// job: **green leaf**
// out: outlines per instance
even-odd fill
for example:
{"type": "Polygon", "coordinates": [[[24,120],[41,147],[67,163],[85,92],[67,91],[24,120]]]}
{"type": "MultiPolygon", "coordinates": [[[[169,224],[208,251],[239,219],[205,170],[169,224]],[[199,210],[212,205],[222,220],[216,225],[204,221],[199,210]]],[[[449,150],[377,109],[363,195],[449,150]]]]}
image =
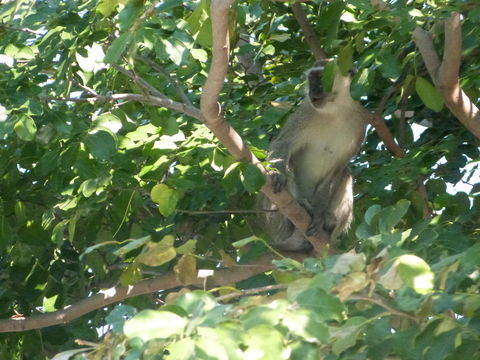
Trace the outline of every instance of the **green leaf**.
{"type": "Polygon", "coordinates": [[[128,32],[121,35],[115,39],[107,50],[104,60],[105,63],[114,64],[118,61],[125,50],[129,45],[133,38],[133,33],[128,32]]]}
{"type": "Polygon", "coordinates": [[[387,234],[391,232],[395,225],[399,223],[408,210],[411,202],[405,199],[400,199],[394,206],[390,206],[381,211],[379,218],[379,229],[382,234],[387,234]]]}
{"type": "Polygon", "coordinates": [[[384,77],[388,79],[392,79],[394,80],[398,79],[401,74],[402,69],[400,61],[398,56],[396,56],[388,51],[384,51],[380,58],[381,63],[380,68],[384,77]]]}
{"type": "Polygon", "coordinates": [[[85,181],[84,181],[79,188],[79,189],[86,198],[90,197],[97,189],[98,182],[97,179],[89,179],[85,181]]]}
{"type": "Polygon", "coordinates": [[[123,333],[123,327],[125,322],[127,318],[133,317],[137,312],[135,308],[131,306],[123,304],[117,304],[114,308],[105,319],[112,328],[111,331],[114,333],[119,334],[123,333]]]}
{"type": "Polygon", "coordinates": [[[73,359],[74,357],[74,355],[86,352],[91,351],[92,348],[90,347],[84,347],[86,348],[82,348],[71,350],[65,351],[58,353],[53,357],[52,356],[51,360],[64,360],[73,359]]]}
{"type": "Polygon", "coordinates": [[[183,308],[189,315],[189,318],[198,318],[202,316],[217,306],[216,302],[211,295],[205,292],[201,291],[194,291],[187,293],[183,294],[180,298],[177,299],[176,304],[183,308]]]}
{"type": "Polygon", "coordinates": [[[372,222],[376,215],[380,213],[381,209],[381,206],[376,204],[371,206],[370,206],[365,213],[364,217],[365,221],[368,225],[372,225],[372,222]]]}
{"type": "Polygon", "coordinates": [[[268,307],[264,306],[259,306],[252,309],[244,314],[240,318],[240,322],[244,329],[247,330],[254,327],[267,324],[265,325],[275,326],[279,323],[283,316],[282,312],[278,311],[278,309],[272,309],[268,307]]]}
{"type": "Polygon", "coordinates": [[[214,339],[203,337],[198,337],[195,342],[196,350],[196,354],[202,354],[202,356],[196,358],[200,358],[211,360],[218,360],[229,359],[227,349],[220,343],[214,339]]]}
{"type": "Polygon", "coordinates": [[[337,64],[334,63],[336,62],[331,61],[327,63],[326,63],[324,67],[322,78],[322,85],[327,92],[331,92],[336,75],[339,70],[337,64]]]}
{"type": "Polygon", "coordinates": [[[138,261],[146,265],[151,266],[160,266],[174,259],[177,254],[175,249],[173,246],[175,239],[172,235],[165,235],[162,240],[157,243],[149,242],[142,252],[137,258],[138,261]]]}
{"type": "Polygon", "coordinates": [[[165,311],[143,310],[131,319],[126,321],[124,325],[124,333],[127,338],[131,339],[137,336],[145,342],[149,340],[158,338],[163,339],[176,335],[181,335],[187,323],[185,319],[171,312],[165,311]]]}
{"type": "Polygon", "coordinates": [[[345,310],[344,306],[337,297],[329,294],[322,289],[314,288],[310,288],[302,292],[297,295],[296,300],[300,305],[313,310],[317,311],[319,315],[326,319],[330,320],[340,321],[342,318],[342,314],[345,310]]]}
{"type": "Polygon", "coordinates": [[[110,131],[116,134],[122,127],[122,123],[120,119],[116,116],[113,114],[103,114],[99,116],[93,121],[92,131],[93,130],[107,129],[110,131]]]}
{"type": "Polygon", "coordinates": [[[414,255],[404,255],[397,257],[386,273],[381,276],[378,282],[386,288],[388,289],[395,290],[400,288],[404,285],[413,289],[418,293],[423,294],[427,294],[431,292],[433,288],[434,275],[429,266],[424,260],[414,255]]]}
{"type": "Polygon", "coordinates": [[[233,191],[238,183],[239,183],[239,175],[241,170],[240,169],[242,165],[243,164],[239,162],[235,162],[229,166],[225,172],[222,182],[227,189],[228,190],[233,191]]]}
{"type": "Polygon", "coordinates": [[[157,11],[162,12],[172,9],[176,7],[179,7],[183,5],[183,1],[181,0],[164,0],[156,7],[157,11]]]}
{"type": "Polygon", "coordinates": [[[159,209],[160,213],[164,216],[169,216],[175,211],[179,198],[177,191],[171,188],[164,184],[157,184],[152,188],[151,193],[151,198],[153,202],[159,205],[159,209]]]}
{"type": "Polygon", "coordinates": [[[264,240],[256,236],[251,236],[244,239],[240,240],[239,240],[231,244],[236,248],[240,248],[250,243],[255,241],[259,241],[264,242],[264,240]]]}
{"type": "Polygon", "coordinates": [[[191,49],[190,52],[193,58],[203,63],[206,63],[208,59],[208,55],[206,51],[202,49],[191,49]]]}
{"type": "Polygon", "coordinates": [[[48,298],[46,297],[43,298],[43,303],[42,305],[43,311],[48,312],[52,312],[58,309],[55,306],[55,305],[56,300],[57,302],[58,294],[48,298]]]}
{"type": "Polygon", "coordinates": [[[30,116],[26,115],[20,115],[14,126],[14,130],[17,135],[21,140],[26,141],[30,141],[34,140],[37,132],[37,128],[35,122],[30,116]]]}
{"type": "Polygon", "coordinates": [[[93,72],[95,73],[105,67],[103,62],[105,55],[103,50],[101,46],[97,44],[93,44],[92,46],[88,46],[84,49],[87,50],[87,57],[82,56],[80,53],[76,53],[75,56],[78,64],[84,72],[93,72]]]}
{"type": "Polygon", "coordinates": [[[161,39],[165,47],[165,50],[169,57],[177,66],[181,65],[183,60],[187,53],[187,49],[183,43],[175,39],[161,39]]]}
{"type": "Polygon", "coordinates": [[[140,268],[140,264],[136,263],[129,264],[123,271],[120,277],[120,284],[125,287],[134,284],[138,282],[142,279],[142,273],[140,268]]]}
{"type": "Polygon", "coordinates": [[[352,70],[353,66],[353,48],[350,43],[348,45],[342,48],[339,53],[338,58],[338,66],[342,75],[346,76],[348,75],[350,70],[352,70]]]}
{"type": "Polygon", "coordinates": [[[258,192],[263,185],[264,185],[266,181],[265,177],[258,167],[252,164],[247,163],[240,167],[240,179],[242,183],[246,190],[250,193],[254,193],[258,192]]]}
{"type": "Polygon", "coordinates": [[[429,81],[421,77],[417,77],[415,84],[416,91],[419,96],[423,102],[426,106],[434,111],[438,112],[442,110],[444,104],[443,99],[440,93],[437,88],[432,85],[429,81]]]}
{"type": "Polygon", "coordinates": [[[251,359],[255,358],[265,360],[277,360],[282,358],[283,344],[283,335],[274,327],[263,324],[252,328],[245,332],[245,341],[246,349],[244,352],[244,359],[251,359]]]}
{"type": "Polygon", "coordinates": [[[423,259],[413,255],[404,255],[397,258],[396,262],[398,265],[398,270],[402,278],[406,285],[412,288],[417,292],[421,294],[427,294],[431,292],[433,288],[434,275],[429,266],[423,259]]]}
{"type": "Polygon", "coordinates": [[[10,56],[15,59],[23,59],[28,60],[32,59],[36,56],[35,55],[33,51],[30,47],[26,46],[18,47],[12,44],[8,44],[10,45],[7,45],[4,51],[5,55],[10,56]]]}
{"type": "Polygon", "coordinates": [[[286,312],[282,321],[282,325],[287,327],[290,332],[305,339],[307,341],[317,340],[325,344],[329,338],[329,331],[325,320],[314,311],[307,309],[299,309],[286,312]]]}
{"type": "Polygon", "coordinates": [[[110,15],[116,8],[120,2],[120,0],[101,0],[97,6],[96,10],[104,16],[106,17],[110,15]]]}
{"type": "Polygon", "coordinates": [[[167,360],[178,360],[195,359],[197,354],[195,347],[195,340],[191,338],[183,338],[169,344],[166,348],[169,353],[165,358],[167,360]]]}
{"type": "Polygon", "coordinates": [[[181,255],[194,253],[197,241],[192,239],[190,240],[189,240],[184,244],[180,246],[176,249],[177,253],[181,255]]]}
{"type": "MultiPolygon", "coordinates": [[[[136,239],[132,239],[126,240],[127,244],[114,251],[113,254],[119,257],[123,257],[124,256],[131,251],[132,251],[142,246],[151,241],[151,236],[149,235],[147,236],[136,239]]],[[[94,246],[96,247],[102,244],[98,244],[94,246]]],[[[104,244],[108,244],[111,242],[107,242],[104,244]]],[[[86,255],[87,251],[85,251],[86,255]]]]}
{"type": "Polygon", "coordinates": [[[85,142],[85,146],[92,156],[98,160],[107,160],[113,155],[114,155],[117,149],[117,140],[115,135],[111,131],[107,129],[101,130],[95,130],[87,135],[85,142]]]}
{"type": "Polygon", "coordinates": [[[79,259],[82,260],[84,256],[90,253],[99,248],[104,246],[118,244],[118,242],[116,241],[105,241],[91,246],[86,248],[84,252],[79,256],[79,259]]]}
{"type": "Polygon", "coordinates": [[[345,324],[338,328],[331,328],[331,333],[333,340],[334,338],[332,349],[335,354],[338,355],[347,349],[355,345],[360,332],[363,326],[367,323],[367,319],[360,317],[353,317],[348,319],[345,324]]]}
{"type": "Polygon", "coordinates": [[[129,0],[126,5],[119,14],[118,16],[120,28],[120,31],[124,32],[129,30],[141,13],[143,8],[143,0],[129,0]]]}

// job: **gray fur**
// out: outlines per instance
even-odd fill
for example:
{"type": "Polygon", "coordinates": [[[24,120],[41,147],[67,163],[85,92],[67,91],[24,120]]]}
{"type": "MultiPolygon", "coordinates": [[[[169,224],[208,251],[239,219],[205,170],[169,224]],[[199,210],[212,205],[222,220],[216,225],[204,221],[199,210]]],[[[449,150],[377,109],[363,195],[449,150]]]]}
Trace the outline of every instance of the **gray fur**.
{"type": "MultiPolygon", "coordinates": [[[[348,169],[348,162],[358,152],[364,137],[367,117],[366,110],[351,98],[349,91],[351,78],[337,75],[330,93],[324,92],[320,82],[322,68],[316,66],[307,73],[308,86],[307,97],[289,118],[278,136],[272,143],[269,150],[268,159],[277,171],[274,175],[274,190],[278,192],[285,186],[292,195],[305,207],[312,217],[312,222],[306,235],[314,235],[321,227],[329,234],[331,242],[339,235],[347,230],[352,220],[353,199],[352,178],[348,169]]],[[[264,226],[271,238],[275,247],[285,250],[298,251],[308,249],[310,245],[302,233],[298,231],[290,221],[277,211],[264,213],[264,226]]],[[[260,207],[264,209],[275,209],[275,205],[265,196],[261,196],[260,207]]]]}

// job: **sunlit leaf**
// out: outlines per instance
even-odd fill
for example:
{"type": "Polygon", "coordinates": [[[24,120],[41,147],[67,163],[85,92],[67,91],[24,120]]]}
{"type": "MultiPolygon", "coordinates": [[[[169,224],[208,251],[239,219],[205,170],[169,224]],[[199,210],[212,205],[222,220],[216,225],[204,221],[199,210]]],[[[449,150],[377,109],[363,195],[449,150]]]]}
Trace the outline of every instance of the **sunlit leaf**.
{"type": "Polygon", "coordinates": [[[175,258],[177,254],[175,249],[173,245],[175,238],[171,235],[166,235],[162,240],[157,243],[153,242],[149,242],[142,252],[137,258],[140,262],[146,265],[151,266],[159,266],[164,264],[170,261],[175,258]]]}
{"type": "Polygon", "coordinates": [[[151,197],[152,201],[158,204],[160,213],[164,216],[169,216],[175,211],[179,198],[178,194],[175,190],[164,184],[157,184],[152,188],[151,193],[151,197]]]}
{"type": "Polygon", "coordinates": [[[429,108],[437,112],[441,111],[443,107],[443,99],[439,91],[427,80],[421,77],[417,77],[415,83],[416,92],[422,100],[425,105],[429,108]]]}
{"type": "Polygon", "coordinates": [[[138,337],[145,342],[152,339],[158,338],[162,339],[167,338],[173,335],[180,335],[183,331],[187,323],[187,320],[171,312],[166,311],[144,310],[135,315],[132,319],[126,321],[124,325],[124,333],[127,338],[131,338],[138,337]]]}
{"type": "Polygon", "coordinates": [[[33,119],[30,117],[26,115],[22,115],[20,116],[19,116],[15,124],[14,129],[17,135],[21,140],[26,141],[31,141],[34,139],[37,132],[37,128],[35,123],[33,119]]]}

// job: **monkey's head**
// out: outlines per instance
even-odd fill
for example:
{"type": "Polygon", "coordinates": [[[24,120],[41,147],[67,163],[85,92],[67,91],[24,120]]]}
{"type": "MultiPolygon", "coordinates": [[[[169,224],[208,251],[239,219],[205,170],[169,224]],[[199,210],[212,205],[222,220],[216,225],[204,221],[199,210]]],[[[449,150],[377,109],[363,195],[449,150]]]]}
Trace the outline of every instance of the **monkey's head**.
{"type": "Polygon", "coordinates": [[[344,76],[338,71],[334,79],[331,91],[325,91],[322,82],[322,77],[324,69],[323,65],[317,63],[316,66],[311,69],[307,73],[308,97],[314,108],[321,108],[339,99],[350,98],[350,94],[349,92],[351,80],[350,75],[344,76]]]}

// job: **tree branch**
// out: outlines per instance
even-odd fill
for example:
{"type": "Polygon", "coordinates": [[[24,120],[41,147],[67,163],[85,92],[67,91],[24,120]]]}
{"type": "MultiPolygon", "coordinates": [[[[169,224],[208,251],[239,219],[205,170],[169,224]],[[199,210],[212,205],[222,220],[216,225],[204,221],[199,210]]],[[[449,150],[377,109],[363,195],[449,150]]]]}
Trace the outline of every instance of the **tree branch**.
{"type": "MultiPolygon", "coordinates": [[[[28,317],[19,317],[0,320],[0,333],[9,332],[16,332],[42,328],[54,325],[63,324],[67,323],[85,314],[112,304],[135,296],[152,293],[157,291],[170,289],[183,286],[177,279],[173,271],[164,275],[159,277],[141,281],[136,284],[126,287],[116,286],[89,297],[55,312],[41,314],[28,317]]],[[[227,269],[215,270],[214,275],[209,278],[209,284],[216,286],[222,286],[234,283],[251,277],[274,268],[271,261],[276,258],[273,254],[267,254],[260,258],[255,260],[255,266],[247,267],[236,267],[227,269]]],[[[193,286],[203,289],[204,283],[204,278],[197,278],[193,286]]],[[[300,260],[306,257],[306,254],[295,253],[290,255],[300,260]]]]}
{"type": "MultiPolygon", "coordinates": [[[[285,190],[274,194],[271,180],[265,169],[249,149],[247,145],[236,131],[226,122],[220,105],[218,101],[219,95],[224,83],[228,67],[229,55],[228,11],[234,0],[211,0],[211,7],[212,34],[213,40],[212,61],[208,76],[202,94],[200,102],[200,108],[205,120],[206,125],[227,149],[237,161],[247,162],[255,164],[267,178],[267,183],[260,189],[272,202],[276,204],[280,212],[285,216],[304,234],[311,222],[311,217],[303,207],[285,190]]],[[[312,244],[317,253],[321,254],[328,243],[328,236],[323,230],[314,236],[306,237],[312,244]]]]}
{"type": "Polygon", "coordinates": [[[313,53],[315,58],[317,61],[326,59],[327,57],[320,45],[320,42],[303,9],[301,3],[297,2],[293,4],[292,3],[291,7],[295,17],[302,30],[304,34],[305,40],[307,42],[313,53]]]}
{"type": "Polygon", "coordinates": [[[420,28],[416,28],[413,34],[413,39],[419,49],[428,71],[434,83],[441,93],[446,105],[462,124],[475,136],[480,140],[480,115],[479,110],[463,91],[460,86],[459,79],[459,69],[461,61],[461,38],[460,13],[453,13],[445,22],[445,45],[443,59],[441,63],[434,47],[433,42],[428,32],[420,28]]]}
{"type": "Polygon", "coordinates": [[[127,70],[122,67],[117,65],[113,65],[114,68],[128,77],[132,80],[139,86],[157,97],[162,98],[166,98],[166,96],[149,83],[134,72],[132,71],[127,70]]]}
{"type": "Polygon", "coordinates": [[[11,26],[4,24],[0,24],[0,29],[4,29],[13,31],[17,31],[31,34],[38,35],[42,35],[42,32],[29,29],[30,28],[19,28],[11,26]]]}
{"type": "Polygon", "coordinates": [[[121,94],[103,95],[98,95],[86,98],[55,97],[47,96],[42,96],[41,99],[46,100],[71,101],[74,102],[110,102],[122,100],[129,101],[134,101],[158,106],[163,107],[186,114],[195,118],[204,123],[204,118],[199,109],[172,100],[165,97],[160,97],[149,95],[126,93],[119,93],[121,94]]]}
{"type": "Polygon", "coordinates": [[[447,87],[454,87],[458,81],[461,62],[461,53],[462,41],[461,34],[460,13],[453,13],[451,17],[445,21],[445,41],[443,59],[438,74],[439,83],[447,87]]]}
{"type": "Polygon", "coordinates": [[[176,80],[172,78],[170,74],[166,71],[162,67],[152,60],[146,57],[137,54],[136,58],[141,61],[148,65],[153,69],[163,75],[172,85],[176,90],[177,93],[181,98],[184,103],[190,106],[192,106],[192,104],[190,100],[180,86],[176,80]]]}
{"type": "Polygon", "coordinates": [[[370,296],[360,295],[353,295],[348,298],[348,300],[359,300],[373,303],[382,307],[389,312],[394,315],[395,315],[406,318],[415,322],[416,323],[418,323],[418,319],[414,316],[408,313],[398,310],[394,308],[388,304],[386,302],[383,298],[377,295],[370,296]]]}
{"type": "Polygon", "coordinates": [[[225,295],[219,296],[215,299],[218,301],[224,301],[243,296],[257,294],[262,292],[266,292],[274,290],[281,290],[285,289],[289,286],[285,284],[276,284],[274,285],[269,285],[262,287],[243,290],[231,293],[225,295]]]}
{"type": "Polygon", "coordinates": [[[376,114],[370,114],[369,119],[370,124],[375,128],[375,130],[384,143],[387,149],[396,157],[401,157],[405,156],[405,151],[398,145],[393,136],[390,130],[383,119],[383,116],[381,112],[377,112],[376,114]]]}

